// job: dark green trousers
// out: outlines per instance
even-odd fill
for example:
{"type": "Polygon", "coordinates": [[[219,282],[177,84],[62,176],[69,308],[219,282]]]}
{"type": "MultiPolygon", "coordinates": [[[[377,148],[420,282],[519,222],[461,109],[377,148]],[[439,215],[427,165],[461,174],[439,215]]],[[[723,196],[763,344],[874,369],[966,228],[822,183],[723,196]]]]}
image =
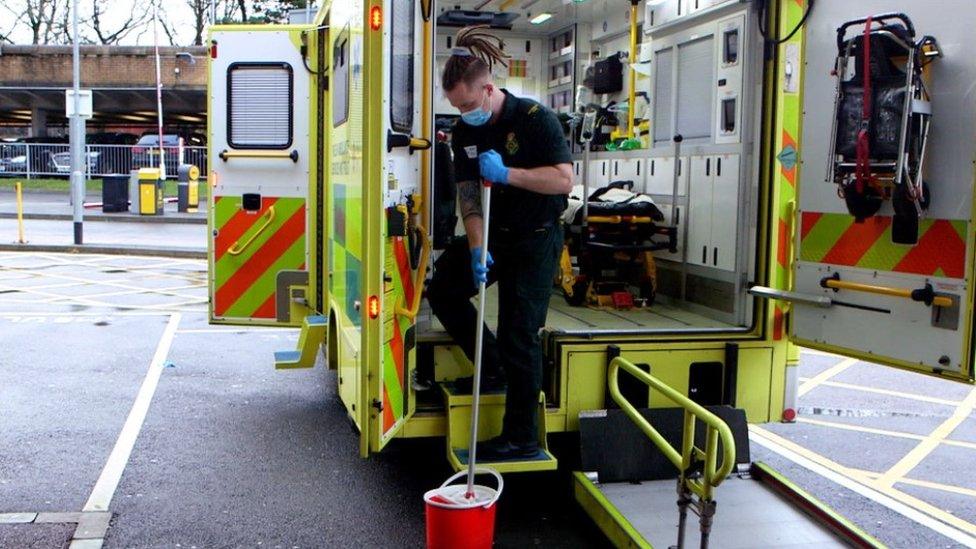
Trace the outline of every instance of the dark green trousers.
{"type": "MultiPolygon", "coordinates": [[[[535,441],[538,437],[538,400],[542,382],[542,352],[540,332],[545,323],[559,256],[563,243],[563,232],[560,224],[555,223],[543,228],[518,232],[492,228],[488,247],[495,262],[488,275],[488,284],[498,283],[498,331],[493,335],[486,325],[483,352],[482,376],[504,375],[508,385],[502,435],[515,442],[535,441]]],[[[432,310],[448,332],[469,358],[473,361],[475,345],[477,312],[470,299],[477,294],[477,286],[473,283],[467,239],[462,237],[454,240],[435,263],[435,269],[427,294],[432,310]]]]}

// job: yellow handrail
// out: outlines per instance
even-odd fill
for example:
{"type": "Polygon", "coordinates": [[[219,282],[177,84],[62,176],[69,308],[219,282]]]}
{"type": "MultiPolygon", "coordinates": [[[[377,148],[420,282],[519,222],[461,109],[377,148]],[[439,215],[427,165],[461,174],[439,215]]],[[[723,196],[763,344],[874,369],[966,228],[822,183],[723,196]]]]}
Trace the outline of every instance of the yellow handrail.
{"type": "Polygon", "coordinates": [[[298,150],[289,151],[277,150],[238,150],[234,151],[224,150],[217,155],[225,162],[231,158],[250,158],[289,159],[294,162],[298,162],[298,150]]]}
{"type": "Polygon", "coordinates": [[[398,301],[395,311],[398,315],[404,316],[412,320],[416,318],[420,308],[423,285],[426,275],[431,249],[431,244],[426,229],[422,226],[417,226],[416,231],[420,235],[422,248],[420,262],[415,275],[413,300],[409,308],[404,308],[402,302],[398,301]]]}
{"type": "Polygon", "coordinates": [[[611,396],[623,411],[679,471],[681,483],[704,500],[710,500],[713,488],[718,487],[731,471],[735,463],[735,442],[730,428],[723,420],[656,378],[621,357],[616,357],[609,363],[608,382],[611,396]],[[638,411],[621,393],[618,382],[618,372],[622,369],[684,410],[684,426],[681,452],[677,451],[638,411]],[[706,446],[704,452],[695,446],[695,422],[696,418],[706,425],[706,446]],[[702,478],[691,478],[687,476],[695,458],[705,462],[702,478]],[[719,439],[722,444],[722,461],[720,467],[716,467],[719,439]]]}
{"type": "MultiPolygon", "coordinates": [[[[853,282],[827,277],[822,280],[822,286],[826,288],[835,289],[841,289],[910,299],[918,301],[926,301],[922,299],[918,299],[913,295],[915,290],[900,288],[866,284],[853,282]]],[[[930,304],[940,307],[948,307],[952,306],[953,302],[951,298],[943,296],[932,296],[930,304]]]]}
{"type": "Polygon", "coordinates": [[[233,256],[236,256],[240,254],[253,243],[255,239],[271,225],[275,218],[275,213],[274,206],[270,206],[263,216],[266,218],[264,222],[259,229],[252,234],[244,243],[243,245],[239,245],[239,241],[235,241],[228,249],[227,253],[233,256]]]}
{"type": "Polygon", "coordinates": [[[626,222],[626,223],[641,224],[648,224],[653,223],[652,217],[646,216],[617,215],[603,216],[598,216],[595,215],[586,217],[589,223],[599,223],[620,224],[626,222]]]}

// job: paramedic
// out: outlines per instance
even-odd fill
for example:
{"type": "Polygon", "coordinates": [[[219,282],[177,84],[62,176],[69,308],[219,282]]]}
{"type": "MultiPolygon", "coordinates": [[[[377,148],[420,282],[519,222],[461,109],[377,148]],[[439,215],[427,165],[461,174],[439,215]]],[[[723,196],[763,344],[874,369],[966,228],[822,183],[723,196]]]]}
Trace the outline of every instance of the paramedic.
{"type": "MultiPolygon", "coordinates": [[[[567,205],[567,196],[573,186],[572,159],[562,128],[554,113],[533,101],[519,98],[494,85],[490,70],[495,63],[506,65],[501,40],[488,33],[482,25],[460,29],[442,77],[445,95],[462,116],[453,129],[452,144],[460,210],[467,237],[457,237],[438,259],[427,294],[433,312],[471,360],[474,354],[477,314],[471,302],[480,281],[498,282],[498,316],[497,335],[485,329],[481,385],[486,392],[499,391],[507,385],[502,435],[478,445],[478,456],[492,461],[532,456],[538,454],[538,401],[542,385],[542,351],[540,331],[545,322],[563,238],[559,217],[567,205]],[[492,182],[491,194],[489,252],[481,248],[483,228],[481,178],[492,182]],[[482,270],[479,258],[486,252],[489,269],[482,270]]],[[[461,380],[462,391],[469,392],[471,381],[461,380]]]]}

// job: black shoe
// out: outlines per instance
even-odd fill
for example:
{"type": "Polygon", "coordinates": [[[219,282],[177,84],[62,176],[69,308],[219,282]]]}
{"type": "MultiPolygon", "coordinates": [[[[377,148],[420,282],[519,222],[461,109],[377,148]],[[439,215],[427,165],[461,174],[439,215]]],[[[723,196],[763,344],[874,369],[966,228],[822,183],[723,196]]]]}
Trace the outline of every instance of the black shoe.
{"type": "Polygon", "coordinates": [[[490,440],[478,443],[476,455],[476,459],[488,461],[499,461],[529,458],[536,456],[539,451],[539,446],[537,441],[532,441],[521,443],[509,441],[503,434],[490,440]]]}
{"type": "MultiPolygon", "coordinates": [[[[493,393],[502,393],[507,391],[507,382],[502,376],[482,375],[480,390],[482,394],[493,393]]],[[[473,376],[469,376],[455,379],[454,384],[455,391],[459,394],[471,394],[473,390],[473,376]]]]}

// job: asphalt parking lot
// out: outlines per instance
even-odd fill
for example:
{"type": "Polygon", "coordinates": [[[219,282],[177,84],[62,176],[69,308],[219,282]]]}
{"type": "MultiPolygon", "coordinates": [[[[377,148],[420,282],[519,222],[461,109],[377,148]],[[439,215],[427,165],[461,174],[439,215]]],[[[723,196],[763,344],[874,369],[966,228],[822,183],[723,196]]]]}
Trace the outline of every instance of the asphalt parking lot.
{"type": "MultiPolygon", "coordinates": [[[[336,399],[334,378],[322,369],[275,372],[271,351],[293,347],[298,331],[208,326],[206,319],[206,263],[201,260],[94,255],[0,252],[0,547],[418,547],[424,543],[423,493],[449,476],[440,441],[400,441],[368,460],[359,459],[357,439],[336,399]]],[[[976,393],[974,388],[806,350],[801,357],[800,417],[796,423],[754,426],[752,458],[766,461],[892,547],[959,547],[976,544],[976,481],[967,466],[976,454],[976,393]]],[[[573,501],[566,471],[549,474],[508,475],[498,518],[497,547],[602,547],[606,542],[573,501]]]]}

